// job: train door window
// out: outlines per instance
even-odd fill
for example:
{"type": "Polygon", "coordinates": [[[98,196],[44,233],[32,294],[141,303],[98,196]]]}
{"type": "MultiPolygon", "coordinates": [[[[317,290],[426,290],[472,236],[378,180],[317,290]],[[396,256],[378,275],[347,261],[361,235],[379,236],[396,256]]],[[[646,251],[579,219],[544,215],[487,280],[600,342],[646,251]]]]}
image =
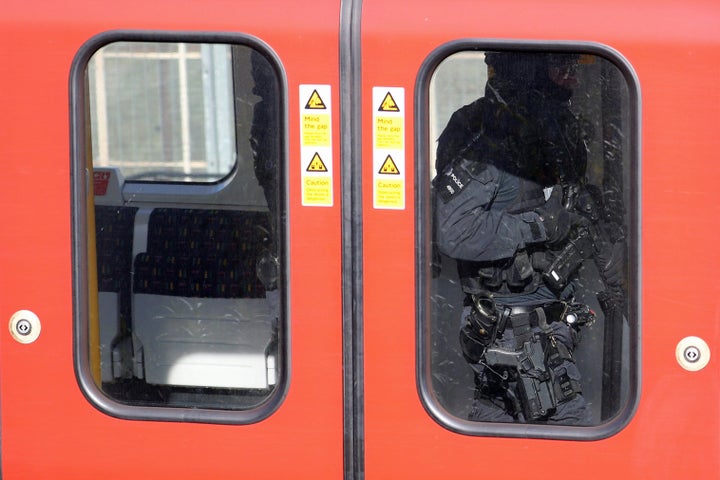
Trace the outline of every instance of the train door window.
{"type": "Polygon", "coordinates": [[[90,42],[76,59],[73,72],[74,132],[74,149],[76,262],[77,327],[76,356],[80,381],[87,395],[102,409],[120,417],[173,419],[241,424],[260,420],[276,409],[287,385],[287,323],[285,311],[284,235],[284,79],[274,54],[253,39],[230,37],[218,44],[218,36],[186,38],[118,33],[102,36],[90,42]]]}
{"type": "Polygon", "coordinates": [[[419,142],[419,210],[424,220],[419,235],[419,381],[424,403],[433,416],[450,429],[469,434],[569,438],[601,438],[613,434],[628,422],[637,400],[639,359],[638,272],[638,99],[633,72],[615,53],[593,45],[583,52],[555,44],[545,50],[498,45],[486,48],[465,44],[440,51],[424,65],[418,98],[427,138],[419,142]]]}

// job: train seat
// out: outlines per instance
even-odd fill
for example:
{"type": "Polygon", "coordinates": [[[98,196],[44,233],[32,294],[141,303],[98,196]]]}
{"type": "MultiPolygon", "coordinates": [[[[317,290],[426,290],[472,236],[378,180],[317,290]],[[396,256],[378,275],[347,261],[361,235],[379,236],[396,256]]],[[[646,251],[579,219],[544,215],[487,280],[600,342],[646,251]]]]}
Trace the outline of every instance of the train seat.
{"type": "Polygon", "coordinates": [[[97,205],[95,211],[98,299],[100,332],[101,379],[106,382],[122,375],[112,361],[112,348],[117,339],[126,331],[130,321],[131,307],[131,285],[130,276],[132,261],[133,237],[133,226],[137,208],[131,207],[101,206],[97,205]]]}
{"type": "Polygon", "coordinates": [[[274,383],[274,359],[269,357],[267,351],[273,335],[273,319],[266,302],[261,299],[237,299],[186,297],[146,294],[136,294],[134,300],[135,312],[142,312],[136,320],[135,333],[144,351],[135,358],[143,358],[145,381],[151,384],[255,389],[265,389],[274,383]]]}
{"type": "Polygon", "coordinates": [[[267,301],[265,289],[255,273],[255,262],[262,252],[268,224],[267,213],[244,211],[156,208],[149,215],[147,230],[147,250],[135,255],[132,299],[134,352],[136,374],[150,384],[250,389],[264,389],[274,384],[275,360],[269,352],[276,333],[276,319],[267,301]]]}

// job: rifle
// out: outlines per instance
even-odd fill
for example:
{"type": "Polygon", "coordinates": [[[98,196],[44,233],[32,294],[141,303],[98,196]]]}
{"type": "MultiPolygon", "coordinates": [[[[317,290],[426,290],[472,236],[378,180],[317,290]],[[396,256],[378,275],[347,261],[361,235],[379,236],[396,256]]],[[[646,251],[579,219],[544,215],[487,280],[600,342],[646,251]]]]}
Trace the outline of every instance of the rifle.
{"type": "Polygon", "coordinates": [[[564,187],[564,203],[568,209],[578,213],[588,221],[575,228],[567,243],[543,273],[543,278],[550,288],[556,291],[561,291],[569,282],[571,277],[586,260],[593,259],[598,269],[604,290],[596,294],[599,303],[605,317],[616,317],[621,319],[624,317],[627,295],[622,285],[610,285],[602,273],[603,267],[599,260],[613,248],[614,243],[624,241],[624,234],[621,229],[617,228],[610,230],[601,220],[599,204],[601,196],[597,187],[590,185],[581,190],[576,186],[564,187]]]}
{"type": "Polygon", "coordinates": [[[622,356],[622,330],[627,308],[627,293],[624,282],[620,284],[609,284],[603,273],[603,266],[599,260],[613,248],[614,244],[625,240],[623,229],[612,226],[613,222],[607,222],[608,218],[601,218],[602,195],[596,186],[587,186],[581,191],[576,185],[567,189],[565,193],[565,203],[566,207],[580,214],[588,220],[586,224],[578,228],[567,244],[543,274],[544,279],[550,287],[558,291],[565,287],[571,276],[585,260],[594,259],[605,289],[595,294],[604,316],[603,371],[602,389],[603,393],[601,417],[606,419],[615,414],[619,408],[622,373],[622,362],[616,361],[622,356]]]}

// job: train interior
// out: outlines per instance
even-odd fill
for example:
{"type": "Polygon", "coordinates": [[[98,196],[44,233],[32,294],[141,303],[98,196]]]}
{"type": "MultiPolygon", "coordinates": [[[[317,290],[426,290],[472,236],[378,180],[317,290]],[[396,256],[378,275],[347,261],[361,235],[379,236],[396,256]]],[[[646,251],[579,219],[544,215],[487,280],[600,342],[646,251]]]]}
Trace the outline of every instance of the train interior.
{"type": "Polygon", "coordinates": [[[269,59],[251,46],[131,41],[106,44],[92,55],[86,69],[87,123],[91,141],[85,154],[92,192],[87,211],[89,296],[97,295],[97,309],[90,308],[89,370],[103,392],[114,401],[131,405],[246,410],[265,402],[282,377],[281,249],[279,169],[281,146],[279,117],[280,81],[269,59]]]}

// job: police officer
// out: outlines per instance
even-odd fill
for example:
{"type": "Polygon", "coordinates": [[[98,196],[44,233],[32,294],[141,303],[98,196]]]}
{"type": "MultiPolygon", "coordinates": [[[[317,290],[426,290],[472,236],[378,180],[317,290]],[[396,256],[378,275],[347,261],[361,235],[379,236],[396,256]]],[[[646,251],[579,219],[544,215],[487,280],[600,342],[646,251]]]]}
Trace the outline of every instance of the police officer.
{"type": "Polygon", "coordinates": [[[573,302],[574,287],[572,281],[553,282],[547,271],[564,247],[588,224],[585,218],[567,208],[564,192],[584,182],[587,157],[585,124],[568,108],[576,83],[577,56],[568,54],[487,52],[488,80],[484,97],[456,111],[438,140],[436,168],[438,174],[433,183],[435,198],[435,242],[442,253],[457,260],[458,271],[465,296],[460,340],[463,352],[475,373],[476,390],[470,420],[500,422],[540,422],[553,424],[590,425],[592,414],[582,394],[581,378],[572,354],[578,340],[578,325],[591,322],[594,314],[585,306],[573,302]]]}

